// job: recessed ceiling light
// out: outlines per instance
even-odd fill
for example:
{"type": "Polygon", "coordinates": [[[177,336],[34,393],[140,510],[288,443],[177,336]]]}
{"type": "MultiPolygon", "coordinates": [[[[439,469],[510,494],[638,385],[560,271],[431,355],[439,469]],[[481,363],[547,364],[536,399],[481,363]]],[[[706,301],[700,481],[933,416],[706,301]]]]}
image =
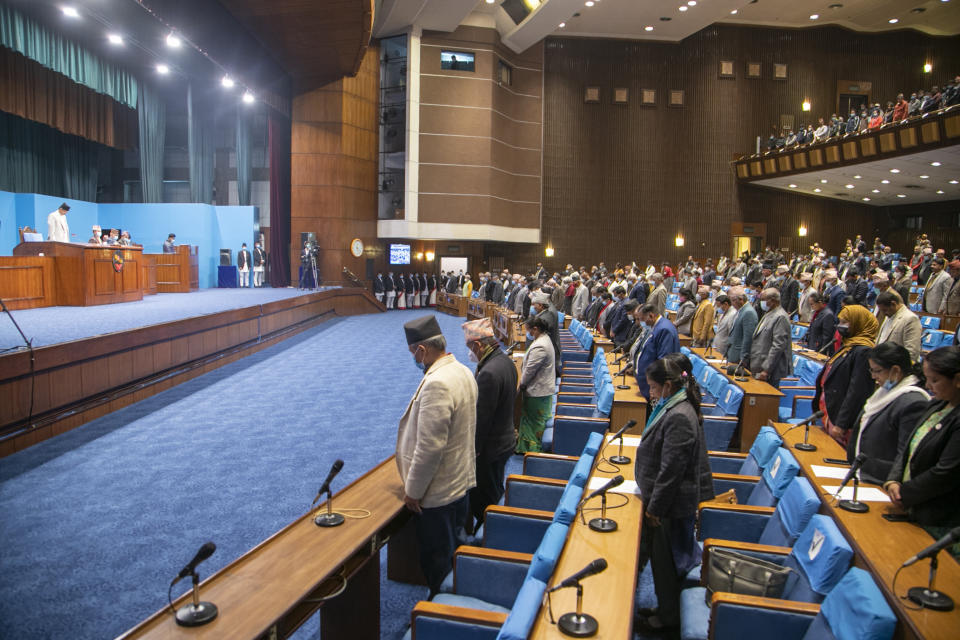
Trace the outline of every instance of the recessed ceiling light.
{"type": "Polygon", "coordinates": [[[496,1],[494,0],[486,0],[486,3],[488,4],[492,4],[496,1]]]}
{"type": "Polygon", "coordinates": [[[226,88],[232,88],[235,84],[234,80],[228,75],[224,75],[221,81],[222,86],[226,88]]]}
{"type": "Polygon", "coordinates": [[[243,102],[248,104],[253,103],[255,99],[252,93],[248,91],[247,91],[243,94],[242,98],[243,102]]]}
{"type": "Polygon", "coordinates": [[[594,2],[593,0],[588,0],[585,2],[585,6],[589,7],[593,7],[595,3],[594,2]]]}
{"type": "Polygon", "coordinates": [[[941,166],[941,162],[938,161],[934,161],[929,164],[932,166],[937,167],[941,166]]]}
{"type": "Polygon", "coordinates": [[[874,189],[873,188],[872,193],[880,193],[880,190],[878,189],[874,189]]]}
{"type": "Polygon", "coordinates": [[[890,182],[889,180],[885,179],[880,182],[883,184],[889,184],[890,182]]]}
{"type": "Polygon", "coordinates": [[[688,10],[688,7],[686,6],[680,6],[678,9],[679,11],[684,12],[688,10]]]}
{"type": "Polygon", "coordinates": [[[790,189],[791,188],[796,188],[797,186],[796,184],[792,184],[792,183],[788,185],[790,189]]]}
{"type": "Polygon", "coordinates": [[[861,179],[862,176],[860,175],[856,175],[855,174],[854,179],[861,179]]]}
{"type": "Polygon", "coordinates": [[[653,31],[654,27],[649,25],[644,27],[644,30],[648,32],[653,31]]]}
{"type": "Polygon", "coordinates": [[[107,38],[109,42],[114,45],[123,45],[123,39],[121,35],[115,34],[108,34],[107,38]]]}
{"type": "Polygon", "coordinates": [[[158,73],[163,74],[167,74],[169,73],[169,69],[168,65],[164,64],[161,63],[156,66],[156,69],[158,73]]]}
{"type": "Polygon", "coordinates": [[[897,194],[897,197],[900,198],[904,198],[907,196],[904,194],[897,194]]]}
{"type": "Polygon", "coordinates": [[[897,174],[901,171],[899,169],[895,168],[891,169],[890,168],[890,172],[896,174],[897,174]]]}
{"type": "Polygon", "coordinates": [[[868,197],[863,197],[862,200],[865,201],[870,201],[870,198],[868,197]]]}
{"type": "Polygon", "coordinates": [[[182,43],[181,39],[177,36],[172,33],[167,36],[166,41],[167,46],[171,48],[179,48],[182,43]]]}
{"type": "Polygon", "coordinates": [[[895,24],[899,22],[899,19],[897,18],[892,18],[888,20],[888,23],[893,24],[895,24]]]}
{"type": "Polygon", "coordinates": [[[79,13],[75,7],[69,6],[62,7],[62,12],[65,16],[73,18],[79,18],[79,13]]]}
{"type": "Polygon", "coordinates": [[[821,179],[820,181],[822,184],[826,184],[828,182],[827,179],[821,179]]]}
{"type": "Polygon", "coordinates": [[[854,185],[852,184],[849,184],[845,185],[845,188],[849,189],[853,189],[854,187],[854,185]]]}
{"type": "Polygon", "coordinates": [[[816,20],[820,18],[819,14],[811,14],[809,17],[810,20],[816,20]]]}
{"type": "Polygon", "coordinates": [[[560,27],[558,28],[565,28],[566,24],[565,22],[561,22],[558,26],[560,27]]]}
{"type": "Polygon", "coordinates": [[[696,0],[688,0],[687,4],[692,7],[697,5],[697,4],[696,0]]]}
{"type": "Polygon", "coordinates": [[[930,177],[927,175],[920,175],[919,178],[922,179],[927,179],[930,177]]]}
{"type": "Polygon", "coordinates": [[[954,179],[949,181],[950,184],[958,184],[958,180],[954,179]]]}
{"type": "Polygon", "coordinates": [[[736,9],[732,10],[730,12],[731,15],[735,15],[738,14],[738,10],[736,9]]]}
{"type": "Polygon", "coordinates": [[[819,193],[820,191],[821,193],[821,189],[819,188],[815,188],[814,191],[815,192],[819,193]]]}
{"type": "Polygon", "coordinates": [[[944,191],[942,190],[937,190],[936,194],[944,194],[944,191]]]}

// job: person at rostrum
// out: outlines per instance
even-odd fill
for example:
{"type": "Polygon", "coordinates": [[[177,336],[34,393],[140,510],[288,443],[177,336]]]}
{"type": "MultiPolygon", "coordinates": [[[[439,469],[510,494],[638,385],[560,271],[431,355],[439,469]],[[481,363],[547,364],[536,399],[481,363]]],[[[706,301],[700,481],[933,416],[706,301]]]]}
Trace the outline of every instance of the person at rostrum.
{"type": "Polygon", "coordinates": [[[682,354],[676,353],[656,361],[647,368],[645,374],[653,407],[636,454],[635,477],[640,492],[644,497],[640,549],[641,555],[650,559],[658,605],[656,611],[641,611],[637,623],[639,628],[648,632],[677,627],[679,623],[679,599],[683,578],[700,560],[701,553],[695,538],[695,523],[698,505],[714,497],[711,471],[707,455],[700,408],[700,396],[689,360],[682,354]]]}
{"type": "Polygon", "coordinates": [[[896,457],[904,447],[918,420],[925,411],[930,398],[923,388],[923,374],[918,366],[913,365],[907,350],[899,344],[889,342],[879,345],[868,352],[869,373],[877,385],[876,390],[867,400],[854,425],[847,447],[847,459],[852,462],[858,454],[863,453],[868,457],[862,468],[863,479],[881,485],[888,476],[896,457]]]}
{"type": "Polygon", "coordinates": [[[526,322],[528,346],[524,354],[519,386],[519,390],[522,395],[522,411],[518,427],[517,453],[538,452],[542,451],[542,436],[551,412],[552,398],[556,390],[556,375],[553,345],[550,340],[548,326],[543,317],[539,315],[530,317],[526,322]]]}
{"type": "Polygon", "coordinates": [[[476,414],[475,453],[476,486],[469,491],[470,514],[467,519],[466,532],[472,535],[483,522],[486,506],[498,503],[504,493],[504,472],[506,463],[515,450],[514,410],[517,387],[517,372],[513,362],[499,347],[489,317],[462,324],[471,360],[477,363],[475,378],[478,389],[476,414]]]}
{"type": "MultiPolygon", "coordinates": [[[[940,538],[951,528],[960,525],[960,502],[956,496],[960,486],[960,389],[960,347],[950,346],[934,350],[924,358],[923,371],[933,398],[907,440],[907,444],[897,457],[883,487],[896,506],[906,510],[910,517],[935,538],[940,538]]],[[[956,558],[960,553],[960,545],[955,545],[949,550],[956,558]]]]}
{"type": "Polygon", "coordinates": [[[175,242],[176,236],[174,233],[170,233],[167,238],[163,243],[162,249],[164,253],[176,253],[176,247],[175,242]]]}
{"type": "Polygon", "coordinates": [[[47,218],[48,230],[48,241],[65,242],[70,242],[70,238],[69,225],[67,221],[67,214],[71,207],[65,202],[54,211],[49,214],[47,218]]]}
{"type": "Polygon", "coordinates": [[[780,305],[780,291],[774,288],[767,288],[760,293],[761,304],[764,314],[753,335],[750,348],[749,369],[755,378],[766,382],[776,388],[781,378],[792,371],[792,352],[791,333],[789,317],[780,305]]]}
{"type": "Polygon", "coordinates": [[[467,492],[476,485],[475,466],[475,441],[477,385],[472,372],[446,350],[446,342],[434,315],[418,317],[404,324],[405,337],[416,366],[425,373],[398,425],[396,460],[404,490],[404,504],[414,515],[420,564],[432,596],[439,591],[442,581],[451,569],[457,528],[465,522],[468,508],[467,492]]]}
{"type": "Polygon", "coordinates": [[[874,346],[878,330],[877,320],[865,307],[854,304],[843,308],[838,317],[837,330],[842,338],[842,346],[823,368],[817,377],[812,409],[824,411],[823,425],[828,434],[845,446],[858,414],[874,388],[869,369],[868,354],[874,346]]]}

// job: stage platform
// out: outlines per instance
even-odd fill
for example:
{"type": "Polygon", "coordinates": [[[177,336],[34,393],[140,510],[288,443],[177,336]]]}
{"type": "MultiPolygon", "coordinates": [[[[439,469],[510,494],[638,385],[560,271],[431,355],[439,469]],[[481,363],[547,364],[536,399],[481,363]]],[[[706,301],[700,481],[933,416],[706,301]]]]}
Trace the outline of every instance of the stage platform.
{"type": "Polygon", "coordinates": [[[365,289],[330,287],[312,291],[292,289],[209,289],[183,294],[160,294],[135,302],[89,307],[53,307],[14,311],[13,316],[34,347],[31,354],[8,317],[0,318],[0,398],[0,458],[243,357],[333,317],[382,312],[385,308],[365,289]]]}

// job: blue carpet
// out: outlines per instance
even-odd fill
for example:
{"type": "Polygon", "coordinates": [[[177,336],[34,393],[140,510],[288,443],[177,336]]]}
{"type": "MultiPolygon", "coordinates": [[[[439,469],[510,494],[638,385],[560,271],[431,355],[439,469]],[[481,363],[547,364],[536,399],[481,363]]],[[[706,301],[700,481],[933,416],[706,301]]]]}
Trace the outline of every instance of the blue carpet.
{"type": "MultiPolygon", "coordinates": [[[[218,550],[202,567],[202,576],[208,576],[305,512],[334,459],[343,457],[346,463],[334,487],[339,489],[394,452],[396,424],[420,378],[405,344],[401,323],[425,312],[405,311],[332,320],[272,347],[0,461],[0,638],[104,638],[118,635],[165,604],[167,583],[204,541],[214,540],[218,550]],[[364,385],[354,383],[361,371],[369,378],[364,385]]],[[[399,638],[408,622],[410,609],[426,590],[390,583],[384,587],[383,638],[399,638]]],[[[437,314],[457,359],[468,361],[458,318],[437,314]]],[[[310,637],[315,619],[297,635],[310,637]]]]}
{"type": "MultiPolygon", "coordinates": [[[[203,289],[189,293],[170,293],[147,296],[142,301],[86,307],[51,307],[13,311],[12,314],[28,339],[32,339],[34,347],[56,344],[135,328],[267,303],[310,293],[291,288],[203,289]]],[[[11,347],[20,347],[24,342],[7,316],[0,317],[0,352],[11,347]]]]}

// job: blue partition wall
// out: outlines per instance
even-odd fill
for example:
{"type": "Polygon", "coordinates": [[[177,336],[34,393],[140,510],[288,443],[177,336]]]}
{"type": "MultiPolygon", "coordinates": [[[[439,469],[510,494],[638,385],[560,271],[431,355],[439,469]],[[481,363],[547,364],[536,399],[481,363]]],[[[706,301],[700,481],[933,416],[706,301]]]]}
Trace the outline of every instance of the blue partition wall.
{"type": "MultiPolygon", "coordinates": [[[[252,248],[256,226],[256,206],[217,206],[204,204],[162,203],[148,203],[98,204],[68,199],[71,208],[68,217],[72,241],[84,243],[89,239],[93,224],[128,230],[135,243],[143,245],[145,253],[161,253],[163,242],[171,231],[176,234],[178,244],[198,245],[199,249],[199,278],[201,287],[216,287],[220,248],[231,248],[235,259],[241,243],[245,242],[252,248]]],[[[10,255],[18,242],[18,228],[28,225],[47,236],[46,218],[64,199],[36,194],[17,194],[0,191],[0,255],[10,255]]]]}

